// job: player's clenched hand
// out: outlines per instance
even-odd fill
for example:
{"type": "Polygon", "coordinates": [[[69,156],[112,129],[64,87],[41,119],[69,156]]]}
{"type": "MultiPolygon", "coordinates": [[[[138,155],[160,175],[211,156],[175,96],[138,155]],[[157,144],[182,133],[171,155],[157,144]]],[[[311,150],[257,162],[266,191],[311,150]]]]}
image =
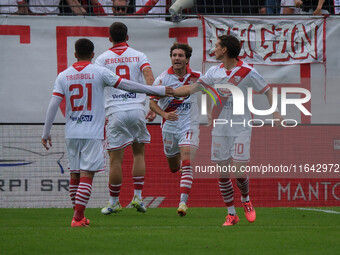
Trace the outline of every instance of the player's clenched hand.
{"type": "Polygon", "coordinates": [[[49,150],[49,146],[52,147],[52,145],[51,136],[49,136],[47,140],[42,138],[41,141],[46,150],[49,150]]]}
{"type": "Polygon", "coordinates": [[[145,119],[149,121],[147,122],[152,122],[156,117],[157,116],[156,113],[150,110],[149,111],[147,114],[145,119]]]}
{"type": "Polygon", "coordinates": [[[178,117],[177,110],[176,110],[172,112],[168,112],[164,113],[163,118],[167,120],[172,121],[178,120],[178,117]]]}
{"type": "Polygon", "coordinates": [[[165,96],[173,96],[174,94],[174,90],[170,87],[166,87],[165,94],[165,96]]]}

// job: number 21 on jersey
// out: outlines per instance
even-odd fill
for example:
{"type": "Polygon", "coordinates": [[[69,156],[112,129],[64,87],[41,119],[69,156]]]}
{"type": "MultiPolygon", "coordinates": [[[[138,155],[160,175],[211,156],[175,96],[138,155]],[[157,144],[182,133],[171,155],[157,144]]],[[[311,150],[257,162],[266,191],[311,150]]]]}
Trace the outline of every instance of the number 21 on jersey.
{"type": "Polygon", "coordinates": [[[91,111],[92,107],[92,83],[86,83],[85,88],[80,84],[73,84],[69,87],[69,91],[72,92],[77,92],[75,91],[79,92],[74,94],[70,97],[70,100],[72,111],[81,111],[84,109],[84,105],[80,105],[76,106],[76,100],[79,100],[83,98],[84,96],[84,89],[87,96],[87,101],[86,106],[88,111],[91,111]]]}

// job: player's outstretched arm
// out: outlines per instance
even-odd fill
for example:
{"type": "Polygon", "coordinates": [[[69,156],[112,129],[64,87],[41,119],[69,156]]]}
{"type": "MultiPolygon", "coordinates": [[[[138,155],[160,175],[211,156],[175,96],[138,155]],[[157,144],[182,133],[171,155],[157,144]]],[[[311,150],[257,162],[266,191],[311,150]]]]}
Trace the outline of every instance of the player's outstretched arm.
{"type": "Polygon", "coordinates": [[[52,96],[47,111],[45,119],[45,123],[44,127],[41,141],[43,146],[47,149],[45,150],[49,150],[49,146],[52,147],[52,142],[50,134],[51,129],[56,115],[61,101],[63,99],[60,97],[52,96]]]}
{"type": "Polygon", "coordinates": [[[145,85],[132,81],[126,79],[122,79],[119,84],[117,88],[131,92],[141,93],[145,93],[149,95],[160,96],[172,96],[174,92],[172,88],[163,86],[151,86],[145,85]]]}
{"type": "Polygon", "coordinates": [[[179,97],[185,97],[191,94],[193,94],[199,91],[200,91],[199,88],[201,85],[197,83],[192,83],[194,84],[190,84],[190,86],[183,86],[174,90],[174,96],[179,97]]]}

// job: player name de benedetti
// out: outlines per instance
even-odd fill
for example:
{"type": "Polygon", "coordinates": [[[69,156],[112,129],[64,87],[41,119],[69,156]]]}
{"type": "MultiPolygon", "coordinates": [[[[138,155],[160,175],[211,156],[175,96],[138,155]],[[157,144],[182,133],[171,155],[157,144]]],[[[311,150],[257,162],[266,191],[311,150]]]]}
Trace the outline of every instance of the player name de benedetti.
{"type": "Polygon", "coordinates": [[[138,62],[139,62],[139,57],[120,57],[118,58],[113,58],[105,59],[105,64],[120,63],[138,62]]]}

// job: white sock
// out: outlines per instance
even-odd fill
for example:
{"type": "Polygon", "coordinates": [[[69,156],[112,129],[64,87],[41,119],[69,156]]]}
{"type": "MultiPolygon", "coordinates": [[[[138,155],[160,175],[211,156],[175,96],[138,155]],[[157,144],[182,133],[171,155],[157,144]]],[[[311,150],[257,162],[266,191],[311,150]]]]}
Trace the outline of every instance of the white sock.
{"type": "Polygon", "coordinates": [[[138,198],[138,199],[142,200],[142,190],[134,190],[134,196],[135,194],[138,198]]]}
{"type": "Polygon", "coordinates": [[[242,203],[249,202],[249,195],[246,197],[241,196],[241,201],[242,203]]]}
{"type": "Polygon", "coordinates": [[[229,206],[228,208],[227,206],[228,212],[228,214],[236,215],[236,211],[234,206],[229,206]]]}
{"type": "Polygon", "coordinates": [[[115,197],[110,196],[109,201],[110,204],[114,206],[115,204],[116,206],[116,204],[119,200],[119,196],[115,196],[115,197]]]}
{"type": "Polygon", "coordinates": [[[180,203],[185,203],[186,205],[188,198],[189,195],[184,193],[183,193],[182,192],[180,199],[180,203]]]}

